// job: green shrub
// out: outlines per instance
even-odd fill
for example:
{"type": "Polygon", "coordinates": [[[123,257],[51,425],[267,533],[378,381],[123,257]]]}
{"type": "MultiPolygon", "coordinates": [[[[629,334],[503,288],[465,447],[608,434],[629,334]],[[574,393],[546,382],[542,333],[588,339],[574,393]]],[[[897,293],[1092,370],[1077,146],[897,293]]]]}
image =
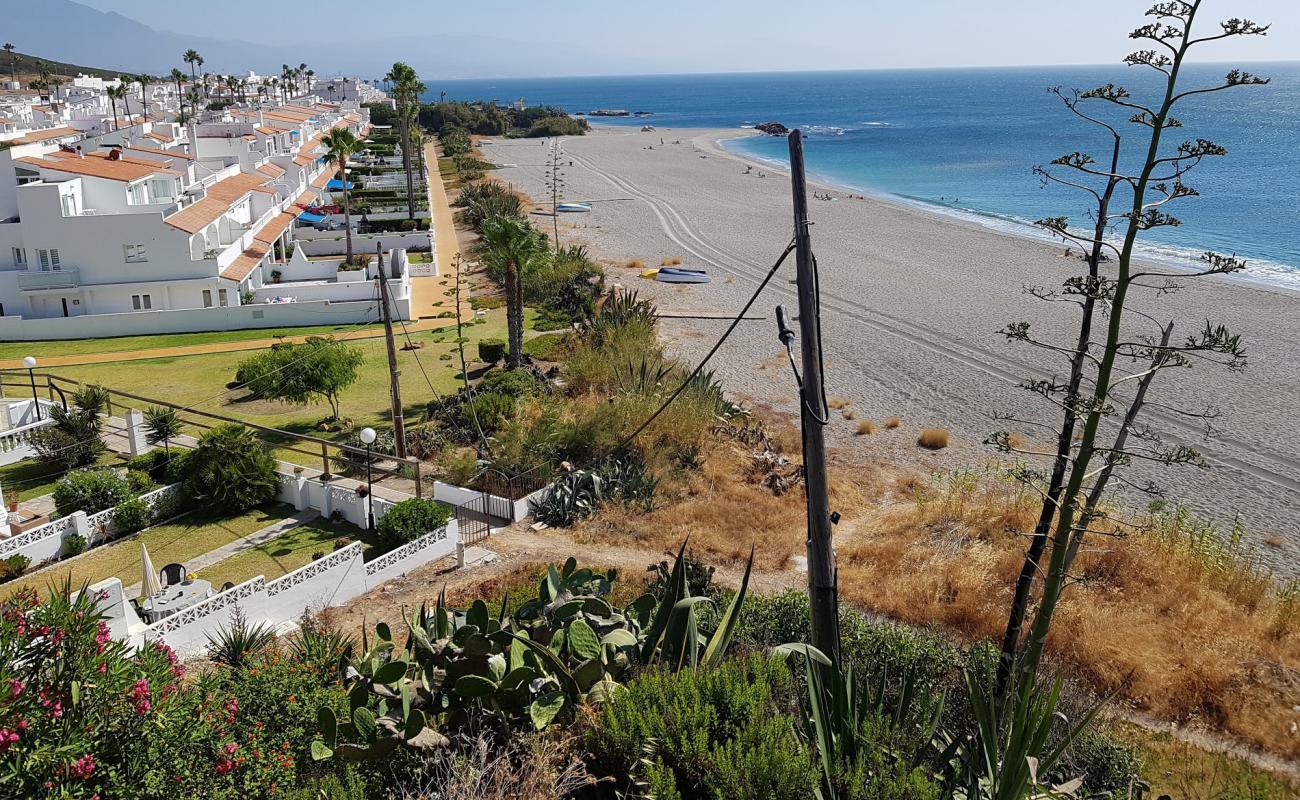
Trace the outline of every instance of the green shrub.
{"type": "Polygon", "coordinates": [[[56,510],[60,516],[67,516],[77,511],[82,511],[89,515],[111,508],[133,496],[132,490],[126,479],[110,468],[94,470],[81,470],[70,473],[58,482],[53,493],[56,510]]]}
{"type": "Polygon", "coordinates": [[[484,363],[493,364],[502,360],[505,356],[507,344],[504,340],[497,338],[487,338],[479,341],[477,345],[479,360],[484,363]]]}
{"type": "Polygon", "coordinates": [[[89,544],[85,538],[77,534],[73,533],[64,538],[60,552],[60,556],[66,558],[73,557],[85,552],[88,548],[89,544]]]}
{"type": "Polygon", "coordinates": [[[558,136],[571,136],[582,135],[586,132],[587,122],[566,116],[555,116],[543,118],[537,121],[528,128],[525,136],[529,138],[540,138],[558,136]]]}
{"type": "Polygon", "coordinates": [[[444,526],[452,517],[455,511],[452,507],[434,501],[417,498],[411,498],[397,503],[378,520],[376,526],[377,533],[383,545],[390,549],[415,540],[444,526]]]}
{"type": "Polygon", "coordinates": [[[548,333],[530,338],[525,340],[524,349],[525,353],[535,359],[545,361],[559,361],[567,350],[568,335],[563,333],[548,333]]]}
{"type": "Polygon", "coordinates": [[[183,476],[183,465],[190,451],[179,448],[175,450],[153,449],[132,458],[127,462],[128,470],[147,474],[155,485],[165,485],[179,482],[183,476]]]}
{"type": "Polygon", "coordinates": [[[586,734],[585,741],[595,773],[623,779],[625,775],[650,782],[657,797],[706,798],[761,798],[803,800],[814,796],[819,787],[819,772],[789,719],[795,682],[782,661],[756,655],[746,659],[733,659],[712,670],[671,673],[656,671],[647,673],[629,683],[626,690],[601,706],[596,722],[586,734]]]}
{"type": "Polygon", "coordinates": [[[249,430],[236,425],[223,425],[210,430],[201,437],[196,448],[185,459],[184,488],[187,495],[208,513],[217,514],[241,512],[273,499],[280,490],[275,461],[266,445],[249,430]]]}
{"type": "Polygon", "coordinates": [[[537,392],[539,388],[539,382],[536,376],[531,372],[521,369],[512,370],[493,371],[483,378],[478,387],[480,392],[490,392],[502,394],[517,398],[537,392]]]}
{"type": "Polygon", "coordinates": [[[137,496],[151,491],[157,487],[157,483],[152,478],[148,472],[132,469],[128,469],[126,476],[127,483],[132,493],[137,496]]]}
{"type": "Polygon", "coordinates": [[[0,584],[13,580],[23,575],[26,570],[30,565],[30,558],[21,554],[14,554],[0,560],[0,584]]]}
{"type": "Polygon", "coordinates": [[[119,504],[115,509],[113,516],[113,523],[119,535],[127,535],[143,529],[151,523],[151,510],[146,502],[136,497],[119,504]]]}

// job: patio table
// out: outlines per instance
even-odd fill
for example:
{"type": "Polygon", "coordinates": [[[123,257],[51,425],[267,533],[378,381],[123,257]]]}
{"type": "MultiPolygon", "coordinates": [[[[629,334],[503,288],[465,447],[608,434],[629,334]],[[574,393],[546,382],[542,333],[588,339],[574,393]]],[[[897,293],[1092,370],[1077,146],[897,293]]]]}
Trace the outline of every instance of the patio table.
{"type": "Polygon", "coordinates": [[[193,579],[181,583],[165,587],[158,593],[148,598],[142,605],[145,615],[151,622],[155,622],[206,599],[212,595],[212,587],[210,582],[202,579],[193,579]]]}

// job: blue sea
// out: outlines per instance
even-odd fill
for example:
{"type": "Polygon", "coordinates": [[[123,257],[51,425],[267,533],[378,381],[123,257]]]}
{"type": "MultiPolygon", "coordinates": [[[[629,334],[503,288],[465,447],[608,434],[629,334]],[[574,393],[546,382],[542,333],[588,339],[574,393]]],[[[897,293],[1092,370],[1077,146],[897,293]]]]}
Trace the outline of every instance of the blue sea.
{"type": "MultiPolygon", "coordinates": [[[[1157,89],[1149,70],[1099,66],[468,80],[430,82],[424,99],[496,100],[558,105],[573,113],[611,107],[654,114],[646,119],[592,118],[593,123],[671,127],[742,128],[773,120],[805,132],[807,165],[813,175],[867,194],[885,195],[1017,233],[1036,235],[1032,220],[1064,215],[1088,227],[1086,197],[1075,191],[1044,184],[1031,170],[1063,154],[1081,150],[1103,158],[1110,145],[1104,133],[1072,116],[1048,87],[1087,89],[1110,81],[1128,86],[1137,100],[1152,97],[1157,89]]],[[[1187,139],[1208,138],[1228,148],[1228,157],[1207,160],[1183,179],[1202,194],[1168,206],[1184,225],[1145,233],[1145,255],[1191,265],[1202,250],[1234,253],[1248,260],[1250,278],[1300,288],[1300,62],[1244,65],[1273,83],[1189,98],[1175,113],[1185,127],[1166,132],[1171,147],[1187,139]]],[[[757,160],[785,163],[786,143],[781,137],[745,137],[726,146],[757,160]]],[[[1229,66],[1206,64],[1185,69],[1184,87],[1218,84],[1229,66]]],[[[1110,114],[1128,135],[1133,153],[1144,130],[1110,114]]]]}

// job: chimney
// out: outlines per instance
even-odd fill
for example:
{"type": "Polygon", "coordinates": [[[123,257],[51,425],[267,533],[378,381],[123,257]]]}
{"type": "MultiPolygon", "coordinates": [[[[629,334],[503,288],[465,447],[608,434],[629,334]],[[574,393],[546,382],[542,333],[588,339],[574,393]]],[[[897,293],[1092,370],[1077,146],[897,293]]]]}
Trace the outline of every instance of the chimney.
{"type": "Polygon", "coordinates": [[[197,160],[197,138],[196,127],[192,118],[187,124],[187,135],[189,150],[189,154],[197,160]]]}
{"type": "Polygon", "coordinates": [[[257,112],[258,123],[258,127],[265,127],[264,114],[263,110],[259,104],[257,112]]]}
{"type": "Polygon", "coordinates": [[[84,153],[82,148],[79,144],[76,148],[76,153],[77,151],[78,158],[85,158],[84,153]]]}

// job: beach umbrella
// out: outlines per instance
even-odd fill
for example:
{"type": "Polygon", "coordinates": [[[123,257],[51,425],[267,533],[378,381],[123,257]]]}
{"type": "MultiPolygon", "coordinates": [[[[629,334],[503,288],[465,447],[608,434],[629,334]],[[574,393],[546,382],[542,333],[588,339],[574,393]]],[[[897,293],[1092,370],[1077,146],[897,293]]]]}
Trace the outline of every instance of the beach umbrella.
{"type": "Polygon", "coordinates": [[[158,593],[162,588],[157,571],[154,567],[147,549],[142,540],[141,547],[142,568],[143,572],[141,586],[141,597],[148,597],[158,593]]]}

